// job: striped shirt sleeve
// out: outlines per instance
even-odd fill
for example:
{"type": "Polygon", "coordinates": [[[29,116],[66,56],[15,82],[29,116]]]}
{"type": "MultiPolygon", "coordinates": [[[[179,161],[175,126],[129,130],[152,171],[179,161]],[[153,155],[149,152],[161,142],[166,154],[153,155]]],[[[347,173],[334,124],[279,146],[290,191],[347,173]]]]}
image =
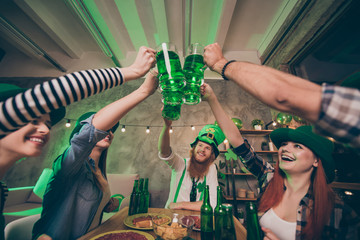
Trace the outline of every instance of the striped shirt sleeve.
{"type": "Polygon", "coordinates": [[[68,74],[51,80],[37,85],[35,87],[8,99],[6,101],[0,102],[0,138],[11,132],[15,131],[34,119],[39,117],[43,114],[51,112],[51,111],[70,104],[106,90],[124,84],[124,78],[121,72],[120,68],[107,68],[105,69],[85,70],[68,74]]]}

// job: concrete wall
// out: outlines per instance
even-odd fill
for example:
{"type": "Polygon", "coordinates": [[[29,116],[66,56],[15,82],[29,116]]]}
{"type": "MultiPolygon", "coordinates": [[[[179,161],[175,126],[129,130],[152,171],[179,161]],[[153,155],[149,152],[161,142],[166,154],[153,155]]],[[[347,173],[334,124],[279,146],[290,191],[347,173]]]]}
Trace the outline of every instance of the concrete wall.
{"type": "MultiPolygon", "coordinates": [[[[139,173],[141,177],[149,177],[149,189],[152,195],[151,207],[163,207],[168,197],[171,170],[157,158],[157,144],[163,121],[161,114],[161,93],[157,92],[132,110],[121,120],[121,124],[126,125],[126,132],[122,133],[119,128],[115,135],[113,143],[109,150],[107,161],[107,173],[139,173]],[[146,125],[151,127],[149,135],[145,133],[146,125]]],[[[65,128],[65,120],[54,126],[51,132],[51,139],[40,157],[23,159],[10,169],[3,180],[7,183],[9,187],[27,186],[35,183],[43,168],[52,166],[52,162],[67,146],[69,136],[77,118],[82,114],[89,111],[97,111],[107,104],[128,94],[140,86],[143,80],[139,79],[97,95],[73,104],[67,107],[66,118],[73,119],[71,128],[65,128]]],[[[251,129],[251,121],[255,118],[263,119],[265,123],[272,121],[270,109],[243,91],[231,82],[220,80],[205,80],[213,88],[225,110],[230,116],[240,118],[244,124],[244,129],[251,129]]],[[[173,150],[177,152],[184,157],[188,157],[190,144],[204,125],[214,123],[215,119],[212,114],[210,108],[206,102],[193,106],[183,105],[180,119],[173,123],[174,132],[171,136],[173,150]],[[195,132],[189,128],[192,124],[197,125],[195,132]]],[[[26,80],[22,79],[12,79],[12,83],[31,88],[39,80],[31,79],[26,80]]]]}

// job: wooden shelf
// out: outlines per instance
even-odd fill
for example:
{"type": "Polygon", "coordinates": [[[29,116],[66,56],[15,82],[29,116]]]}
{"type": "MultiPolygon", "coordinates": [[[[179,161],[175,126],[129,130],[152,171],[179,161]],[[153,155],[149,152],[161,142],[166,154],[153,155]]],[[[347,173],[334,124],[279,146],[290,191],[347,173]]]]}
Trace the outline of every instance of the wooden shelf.
{"type": "Polygon", "coordinates": [[[354,190],[360,190],[360,183],[354,183],[338,182],[334,182],[329,185],[333,188],[343,189],[354,190]]]}
{"type": "MultiPolygon", "coordinates": [[[[256,198],[244,198],[236,197],[236,200],[239,201],[255,201],[258,199],[256,198]]],[[[232,201],[233,199],[233,197],[231,196],[225,195],[224,198],[229,201],[232,201]]]]}
{"type": "MultiPolygon", "coordinates": [[[[234,173],[234,175],[241,176],[246,176],[251,175],[251,176],[254,174],[248,173],[234,173]]],[[[230,173],[224,173],[224,175],[233,175],[230,173]]]]}

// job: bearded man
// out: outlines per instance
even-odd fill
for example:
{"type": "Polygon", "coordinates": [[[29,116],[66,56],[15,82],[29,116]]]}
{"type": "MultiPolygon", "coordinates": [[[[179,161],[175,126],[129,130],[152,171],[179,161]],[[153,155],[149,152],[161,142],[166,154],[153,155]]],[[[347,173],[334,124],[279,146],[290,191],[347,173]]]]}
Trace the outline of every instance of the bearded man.
{"type": "Polygon", "coordinates": [[[218,145],[224,141],[225,136],[219,126],[213,125],[207,125],[199,132],[198,136],[192,144],[191,142],[190,157],[186,159],[173,152],[170,143],[170,135],[169,131],[173,122],[164,118],[164,125],[160,135],[158,144],[159,158],[165,162],[172,170],[169,198],[166,204],[165,208],[176,209],[200,210],[202,203],[204,193],[205,185],[209,185],[210,199],[211,206],[215,208],[217,200],[216,196],[218,183],[217,170],[214,161],[219,154],[218,145]]]}

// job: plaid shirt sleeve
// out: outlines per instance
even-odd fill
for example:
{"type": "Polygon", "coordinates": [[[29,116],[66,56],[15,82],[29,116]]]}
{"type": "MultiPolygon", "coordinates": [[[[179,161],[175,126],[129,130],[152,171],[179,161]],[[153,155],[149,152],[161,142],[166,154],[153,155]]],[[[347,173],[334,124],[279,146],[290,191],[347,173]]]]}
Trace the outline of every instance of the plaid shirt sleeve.
{"type": "Polygon", "coordinates": [[[271,165],[271,164],[267,162],[262,158],[257,155],[254,150],[251,146],[246,139],[244,139],[244,143],[236,148],[233,149],[233,151],[240,159],[246,168],[258,179],[259,185],[261,188],[261,192],[263,191],[273,176],[274,169],[271,165]]]}
{"type": "Polygon", "coordinates": [[[318,120],[315,124],[315,131],[319,134],[332,137],[340,142],[352,145],[353,147],[360,148],[360,91],[356,89],[334,86],[323,84],[322,87],[322,98],[320,115],[318,120]]]}

